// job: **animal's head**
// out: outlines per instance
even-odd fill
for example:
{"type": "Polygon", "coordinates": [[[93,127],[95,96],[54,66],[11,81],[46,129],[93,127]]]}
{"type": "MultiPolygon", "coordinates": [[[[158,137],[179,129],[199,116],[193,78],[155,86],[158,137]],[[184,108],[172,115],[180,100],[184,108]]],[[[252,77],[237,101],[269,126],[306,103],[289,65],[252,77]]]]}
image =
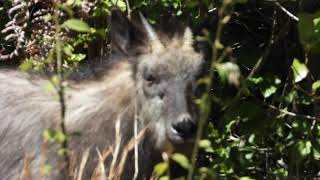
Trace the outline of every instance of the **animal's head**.
{"type": "MultiPolygon", "coordinates": [[[[166,42],[162,42],[157,34],[144,17],[140,13],[141,31],[121,28],[122,33],[126,36],[116,35],[112,36],[119,38],[113,40],[119,40],[126,43],[117,45],[118,49],[129,52],[131,47],[130,40],[135,39],[141,40],[144,51],[132,62],[133,66],[133,76],[137,93],[136,98],[138,106],[138,117],[142,126],[148,126],[152,137],[155,142],[156,148],[164,150],[169,147],[175,147],[190,142],[194,136],[197,130],[197,123],[198,119],[195,104],[193,103],[196,83],[196,77],[200,70],[203,58],[201,54],[195,51],[193,47],[193,36],[190,28],[185,28],[180,36],[175,36],[166,42]],[[132,37],[132,32],[141,32],[142,34],[137,37],[132,37]]],[[[117,34],[116,27],[113,32],[117,34]]],[[[115,23],[119,24],[119,20],[115,23]]],[[[121,21],[128,21],[123,19],[121,21]]]]}

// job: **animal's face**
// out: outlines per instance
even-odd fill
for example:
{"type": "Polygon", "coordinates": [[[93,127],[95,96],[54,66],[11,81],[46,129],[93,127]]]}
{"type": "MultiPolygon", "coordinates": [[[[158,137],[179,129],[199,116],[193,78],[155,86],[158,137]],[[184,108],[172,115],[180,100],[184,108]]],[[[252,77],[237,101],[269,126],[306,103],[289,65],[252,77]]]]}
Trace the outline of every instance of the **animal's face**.
{"type": "Polygon", "coordinates": [[[196,52],[193,47],[193,37],[190,29],[186,28],[182,36],[169,39],[165,44],[160,41],[158,35],[142,16],[140,16],[143,31],[133,29],[129,22],[123,24],[129,24],[129,29],[124,27],[119,27],[120,22],[128,22],[127,18],[117,18],[115,15],[114,28],[114,34],[113,39],[116,50],[129,54],[134,49],[139,49],[139,42],[143,41],[142,46],[146,50],[133,61],[133,76],[135,81],[138,116],[141,126],[148,127],[152,142],[160,150],[167,150],[167,148],[175,148],[190,142],[189,140],[195,135],[197,128],[197,119],[196,107],[193,102],[194,98],[194,91],[196,84],[196,75],[199,73],[202,62],[202,55],[196,52]]]}
{"type": "Polygon", "coordinates": [[[196,76],[199,72],[202,61],[202,56],[193,50],[192,45],[192,35],[190,30],[186,29],[183,38],[179,41],[174,39],[165,46],[161,44],[157,44],[153,46],[153,51],[149,54],[144,55],[139,58],[136,71],[137,97],[139,106],[139,118],[144,126],[149,125],[152,136],[156,143],[156,147],[160,149],[165,149],[172,145],[174,146],[186,143],[193,138],[197,129],[197,117],[196,108],[193,102],[194,98],[194,92],[196,84],[196,76]]]}
{"type": "Polygon", "coordinates": [[[145,125],[149,124],[152,128],[151,132],[158,148],[164,148],[169,144],[179,144],[184,143],[193,137],[197,129],[197,115],[195,105],[193,104],[195,87],[196,85],[195,78],[198,72],[202,57],[196,52],[188,50],[188,51],[176,49],[143,56],[138,66],[136,77],[137,83],[137,89],[139,105],[139,117],[145,125]]]}

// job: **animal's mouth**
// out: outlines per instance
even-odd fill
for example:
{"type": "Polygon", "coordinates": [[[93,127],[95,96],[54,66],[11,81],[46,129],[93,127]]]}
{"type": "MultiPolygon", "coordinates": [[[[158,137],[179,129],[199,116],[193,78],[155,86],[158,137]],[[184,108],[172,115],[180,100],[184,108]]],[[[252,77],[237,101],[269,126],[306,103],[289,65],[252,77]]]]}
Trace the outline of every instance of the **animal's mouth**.
{"type": "Polygon", "coordinates": [[[171,143],[176,144],[180,144],[193,142],[194,138],[196,133],[192,133],[188,134],[179,133],[175,128],[171,127],[170,127],[167,133],[168,137],[168,139],[169,139],[171,143]]]}

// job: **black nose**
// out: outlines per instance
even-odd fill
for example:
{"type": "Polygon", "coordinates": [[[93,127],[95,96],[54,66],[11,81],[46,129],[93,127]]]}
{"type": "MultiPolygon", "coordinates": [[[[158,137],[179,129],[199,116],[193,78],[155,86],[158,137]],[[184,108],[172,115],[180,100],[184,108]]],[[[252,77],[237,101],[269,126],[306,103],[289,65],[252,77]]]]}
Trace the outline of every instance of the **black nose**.
{"type": "Polygon", "coordinates": [[[183,138],[187,138],[192,137],[195,133],[197,129],[196,123],[192,121],[191,116],[187,114],[184,114],[180,116],[176,122],[172,124],[173,129],[177,132],[179,136],[183,138]]]}

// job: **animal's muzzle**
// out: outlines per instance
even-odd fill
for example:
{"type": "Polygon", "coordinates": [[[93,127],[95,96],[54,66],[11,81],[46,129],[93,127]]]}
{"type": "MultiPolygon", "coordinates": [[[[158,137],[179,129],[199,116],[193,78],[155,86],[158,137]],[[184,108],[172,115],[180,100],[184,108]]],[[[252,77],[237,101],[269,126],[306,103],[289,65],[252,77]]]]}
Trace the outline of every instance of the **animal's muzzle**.
{"type": "Polygon", "coordinates": [[[193,137],[193,136],[197,130],[197,126],[195,122],[194,122],[189,114],[182,114],[184,115],[180,115],[178,119],[175,123],[172,124],[172,128],[174,132],[175,133],[181,137],[181,138],[186,139],[193,137]]]}

